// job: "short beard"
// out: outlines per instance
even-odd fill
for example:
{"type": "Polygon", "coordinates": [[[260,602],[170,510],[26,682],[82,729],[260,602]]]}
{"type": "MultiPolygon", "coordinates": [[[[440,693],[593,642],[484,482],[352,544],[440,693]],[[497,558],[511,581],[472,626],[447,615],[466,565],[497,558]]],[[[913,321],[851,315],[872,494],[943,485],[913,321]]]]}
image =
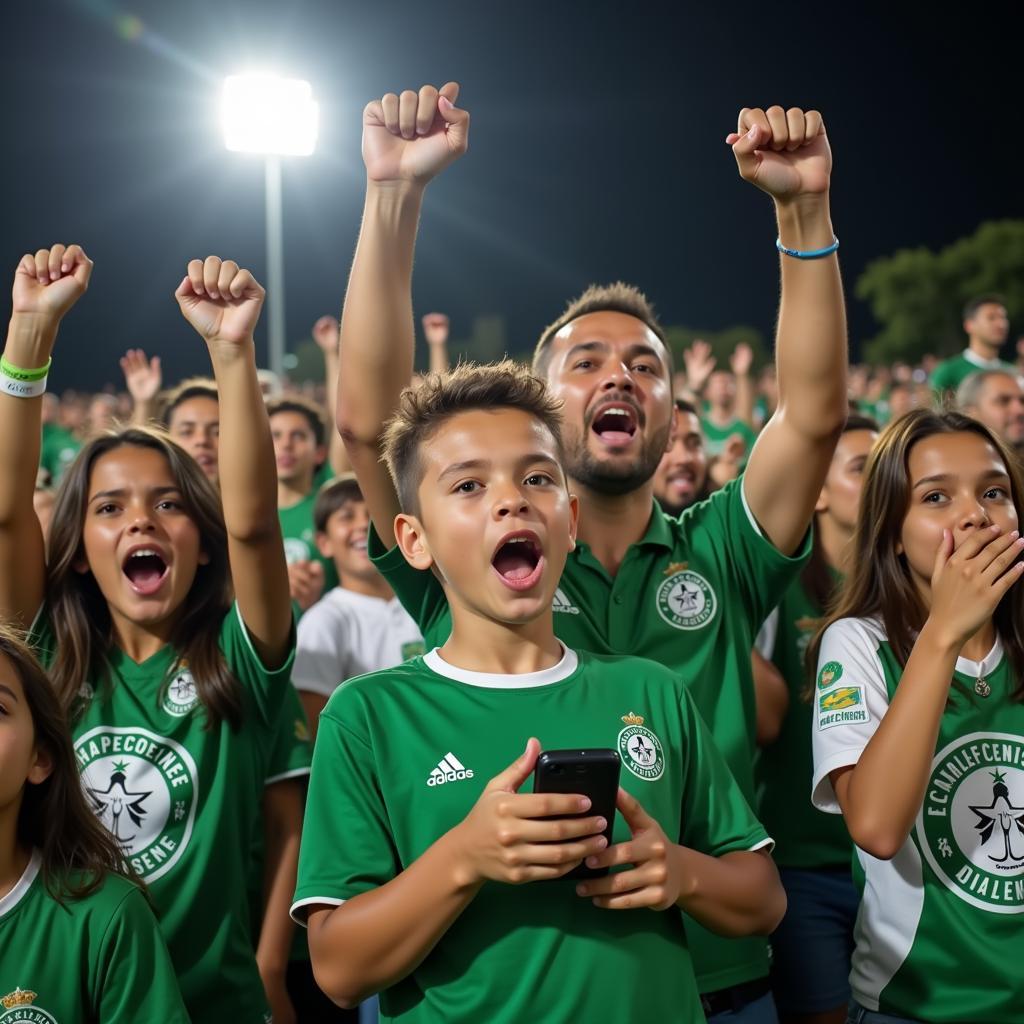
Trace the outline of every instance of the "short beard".
{"type": "Polygon", "coordinates": [[[626,464],[612,464],[601,461],[588,449],[586,437],[574,432],[564,432],[564,468],[569,478],[595,493],[614,497],[633,492],[648,482],[654,475],[666,450],[671,429],[671,421],[648,441],[637,458],[626,464]]]}

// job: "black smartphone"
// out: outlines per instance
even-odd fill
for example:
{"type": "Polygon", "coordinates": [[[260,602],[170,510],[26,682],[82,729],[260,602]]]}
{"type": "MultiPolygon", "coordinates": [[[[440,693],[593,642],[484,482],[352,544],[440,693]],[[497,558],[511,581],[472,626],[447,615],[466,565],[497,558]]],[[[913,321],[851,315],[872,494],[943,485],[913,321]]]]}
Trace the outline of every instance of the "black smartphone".
{"type": "MultiPolygon", "coordinates": [[[[608,822],[603,834],[611,845],[620,772],[620,757],[614,749],[592,748],[544,751],[539,755],[534,774],[534,793],[576,794],[587,796],[591,801],[591,810],[564,816],[571,818],[579,818],[601,816],[608,822]]],[[[607,868],[592,869],[584,862],[563,877],[573,879],[601,877],[609,873],[607,868]]]]}

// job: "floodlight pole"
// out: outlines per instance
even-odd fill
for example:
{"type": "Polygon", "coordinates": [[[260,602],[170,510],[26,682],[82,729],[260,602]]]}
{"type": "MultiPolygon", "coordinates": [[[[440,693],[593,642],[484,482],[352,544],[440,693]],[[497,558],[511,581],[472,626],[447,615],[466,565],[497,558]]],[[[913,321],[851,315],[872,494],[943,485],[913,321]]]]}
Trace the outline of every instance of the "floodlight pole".
{"type": "Polygon", "coordinates": [[[265,200],[268,279],[267,285],[268,335],[268,360],[270,370],[281,377],[284,371],[285,339],[285,296],[283,248],[281,171],[281,163],[279,156],[268,154],[265,158],[265,200]]]}

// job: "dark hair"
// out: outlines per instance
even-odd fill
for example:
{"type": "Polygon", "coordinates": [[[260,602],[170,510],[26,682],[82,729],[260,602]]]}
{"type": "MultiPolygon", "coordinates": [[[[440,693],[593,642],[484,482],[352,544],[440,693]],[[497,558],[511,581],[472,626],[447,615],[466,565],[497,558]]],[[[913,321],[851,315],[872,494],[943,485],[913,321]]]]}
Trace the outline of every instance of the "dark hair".
{"type": "Polygon", "coordinates": [[[677,397],[674,400],[675,407],[678,412],[686,414],[691,414],[700,418],[700,413],[693,403],[686,399],[677,397]]]}
{"type": "Polygon", "coordinates": [[[314,503],[313,514],[314,527],[317,532],[322,533],[326,532],[328,521],[332,515],[350,501],[364,502],[362,490],[354,473],[345,473],[325,482],[319,489],[314,503]]]}
{"type": "Polygon", "coordinates": [[[269,399],[266,404],[268,419],[280,413],[287,412],[293,412],[306,417],[315,438],[315,442],[318,447],[325,443],[326,433],[324,418],[321,408],[311,401],[294,395],[269,399]]]}
{"type": "Polygon", "coordinates": [[[215,402],[219,402],[219,396],[215,381],[209,378],[201,377],[193,377],[182,381],[173,389],[169,391],[163,396],[160,414],[160,420],[164,426],[169,428],[174,411],[182,404],[192,399],[201,397],[210,399],[215,402]]]}
{"type": "MultiPolygon", "coordinates": [[[[812,550],[810,558],[801,573],[801,584],[805,592],[819,608],[826,611],[834,596],[835,587],[829,565],[822,546],[818,529],[813,529],[812,534],[812,550]]],[[[846,420],[842,433],[864,430],[878,432],[880,427],[875,420],[863,415],[851,413],[846,420]]]]}
{"type": "MultiPolygon", "coordinates": [[[[815,666],[823,632],[834,622],[845,617],[874,617],[881,620],[889,644],[901,667],[906,665],[916,637],[927,618],[927,610],[912,580],[905,556],[895,551],[910,500],[909,457],[916,443],[939,434],[972,433],[983,439],[1000,455],[1010,482],[1011,497],[1019,517],[1024,509],[1024,486],[1014,458],[1000,440],[980,422],[959,412],[915,409],[887,426],[875,444],[866,465],[853,544],[852,571],[844,582],[838,600],[808,647],[808,666],[815,666]]],[[[997,606],[993,620],[1018,683],[1012,699],[1024,700],[1024,588],[1013,585],[997,606]]]]}
{"type": "Polygon", "coordinates": [[[41,858],[40,878],[48,891],[59,903],[66,897],[79,898],[89,895],[103,883],[106,873],[118,874],[142,886],[133,873],[121,848],[87,806],[66,717],[44,671],[22,638],[11,629],[0,624],[0,651],[10,662],[19,679],[33,724],[36,745],[47,754],[52,764],[52,771],[42,783],[25,785],[16,828],[18,843],[39,850],[41,858]]]}
{"type": "Polygon", "coordinates": [[[225,720],[236,729],[242,722],[241,688],[229,670],[219,646],[220,625],[231,607],[232,593],[226,531],[219,496],[191,456],[158,429],[133,427],[109,431],[86,444],[65,474],[58,491],[49,537],[46,594],[48,615],[55,634],[54,658],[48,670],[59,700],[70,714],[83,680],[105,676],[110,668],[106,655],[113,642],[110,611],[92,572],[80,573],[74,568],[84,556],[82,535],[88,502],[88,487],[93,466],[100,457],[125,445],[152,450],[164,457],[181,492],[186,513],[195,522],[208,563],[199,566],[169,641],[178,655],[170,678],[186,660],[194,677],[197,693],[207,713],[207,728],[213,728],[225,720]]]}
{"type": "Polygon", "coordinates": [[[989,304],[993,304],[1001,306],[1005,308],[1006,304],[1005,299],[1001,296],[989,293],[970,299],[965,305],[963,309],[962,319],[965,321],[972,319],[982,307],[989,304]]]}
{"type": "Polygon", "coordinates": [[[591,285],[579,296],[570,302],[560,316],[545,328],[535,348],[532,364],[533,372],[540,377],[546,377],[550,356],[550,344],[556,334],[569,323],[583,316],[597,312],[619,312],[641,321],[658,337],[665,349],[668,362],[667,371],[670,380],[673,374],[673,359],[664,331],[655,314],[653,306],[639,289],[622,281],[618,281],[608,285],[591,285]]]}
{"type": "Polygon", "coordinates": [[[497,363],[484,365],[467,362],[446,373],[430,373],[415,385],[403,389],[398,409],[388,422],[383,441],[383,454],[404,511],[414,512],[418,509],[417,493],[423,474],[419,453],[421,446],[450,418],[460,413],[476,410],[518,409],[538,419],[554,438],[561,459],[561,402],[549,393],[544,382],[519,363],[506,359],[497,363]]]}

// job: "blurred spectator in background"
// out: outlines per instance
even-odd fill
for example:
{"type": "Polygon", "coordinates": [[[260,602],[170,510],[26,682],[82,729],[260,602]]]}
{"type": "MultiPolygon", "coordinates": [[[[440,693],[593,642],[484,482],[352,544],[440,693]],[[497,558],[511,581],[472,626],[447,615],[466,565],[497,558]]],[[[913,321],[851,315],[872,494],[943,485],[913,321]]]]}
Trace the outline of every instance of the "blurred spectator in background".
{"type": "Polygon", "coordinates": [[[663,456],[654,476],[654,495],[663,510],[669,515],[678,516],[685,509],[706,496],[707,472],[708,468],[699,415],[693,404],[684,399],[675,398],[676,414],[671,447],[663,456]]]}
{"type": "Polygon", "coordinates": [[[999,348],[1006,342],[1009,332],[1009,321],[1006,308],[1002,299],[996,296],[989,295],[972,299],[965,307],[963,313],[963,328],[968,337],[968,347],[958,355],[939,364],[935,369],[931,378],[932,387],[938,397],[956,391],[965,378],[979,370],[988,369],[1000,369],[1015,373],[1015,367],[998,359],[999,348]]]}
{"type": "Polygon", "coordinates": [[[972,374],[963,380],[956,392],[956,404],[960,410],[979,420],[1019,455],[1024,454],[1024,392],[1016,374],[1011,371],[987,370],[972,374]]]}

